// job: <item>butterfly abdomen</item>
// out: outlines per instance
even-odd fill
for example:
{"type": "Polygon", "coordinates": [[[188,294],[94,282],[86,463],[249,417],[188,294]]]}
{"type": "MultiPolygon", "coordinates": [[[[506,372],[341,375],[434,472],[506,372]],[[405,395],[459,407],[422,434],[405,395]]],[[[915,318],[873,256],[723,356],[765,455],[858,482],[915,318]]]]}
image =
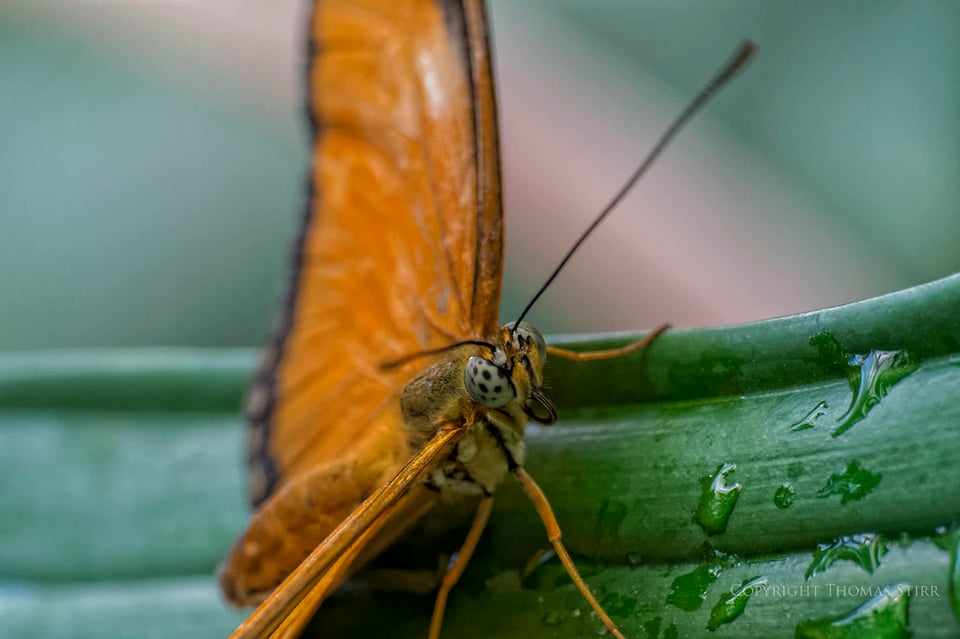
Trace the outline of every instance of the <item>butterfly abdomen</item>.
{"type": "Polygon", "coordinates": [[[523,463],[525,451],[522,438],[512,429],[505,429],[495,423],[484,414],[479,414],[469,433],[456,446],[449,457],[430,473],[426,480],[427,486],[437,490],[447,497],[454,498],[461,495],[492,495],[496,487],[510,471],[523,463]]]}

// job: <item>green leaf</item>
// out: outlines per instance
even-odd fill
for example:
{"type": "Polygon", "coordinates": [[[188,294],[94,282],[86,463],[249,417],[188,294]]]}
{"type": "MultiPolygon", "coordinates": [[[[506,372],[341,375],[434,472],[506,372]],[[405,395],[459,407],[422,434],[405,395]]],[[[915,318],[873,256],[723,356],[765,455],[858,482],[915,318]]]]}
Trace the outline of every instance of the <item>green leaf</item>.
{"type": "MultiPolygon", "coordinates": [[[[789,637],[798,632],[853,637],[858,627],[901,637],[903,613],[916,637],[957,636],[956,526],[960,512],[960,275],[850,306],[740,326],[667,332],[644,353],[592,363],[549,362],[548,391],[561,407],[560,424],[528,428],[528,469],[548,494],[576,563],[602,603],[628,637],[752,636],[789,637]],[[731,464],[721,486],[741,485],[737,498],[709,512],[724,517],[724,527],[697,525],[694,513],[713,494],[700,481],[731,464]],[[886,553],[863,553],[854,547],[858,539],[882,540],[886,553]],[[832,544],[845,551],[825,562],[822,547],[832,544]],[[725,605],[724,624],[710,616],[725,605]],[[855,558],[869,555],[871,573],[855,558]],[[749,598],[736,593],[751,579],[749,598]],[[855,610],[861,619],[839,623],[855,610]]],[[[247,515],[243,497],[241,395],[256,356],[252,351],[140,351],[8,354],[0,358],[0,614],[4,637],[221,636],[244,616],[221,605],[212,574],[247,515]]],[[[548,546],[543,527],[521,490],[507,481],[497,493],[494,517],[447,610],[443,637],[576,637],[597,635],[602,628],[557,561],[550,558],[523,572],[531,557],[548,546]]],[[[310,628],[316,636],[423,636],[429,623],[432,596],[374,592],[353,585],[328,600],[310,628]]],[[[428,570],[456,548],[464,532],[426,528],[383,560],[428,570]]],[[[561,338],[563,344],[585,350],[628,343],[635,335],[561,338]]]]}

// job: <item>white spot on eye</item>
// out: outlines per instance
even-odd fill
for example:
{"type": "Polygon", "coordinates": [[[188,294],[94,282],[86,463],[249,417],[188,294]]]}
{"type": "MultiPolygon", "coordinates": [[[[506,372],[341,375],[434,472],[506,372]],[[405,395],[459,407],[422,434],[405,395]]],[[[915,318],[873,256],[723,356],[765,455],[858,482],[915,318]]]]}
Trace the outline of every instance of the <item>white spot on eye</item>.
{"type": "Polygon", "coordinates": [[[515,398],[516,393],[511,380],[494,362],[478,356],[472,356],[468,361],[464,374],[464,384],[468,394],[476,403],[492,408],[500,408],[515,398]]]}

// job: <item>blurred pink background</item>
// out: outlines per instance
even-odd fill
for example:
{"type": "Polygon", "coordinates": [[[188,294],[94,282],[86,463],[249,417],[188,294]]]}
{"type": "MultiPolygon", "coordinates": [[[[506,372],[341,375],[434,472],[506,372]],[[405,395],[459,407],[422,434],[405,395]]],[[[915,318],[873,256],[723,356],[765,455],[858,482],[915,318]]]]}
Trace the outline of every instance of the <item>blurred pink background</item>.
{"type": "MultiPolygon", "coordinates": [[[[658,325],[697,326],[744,322],[839,304],[911,286],[960,270],[960,134],[959,3],[880,3],[867,7],[755,2],[492,1],[500,102],[508,242],[503,317],[515,315],[581,231],[626,178],[676,114],[747,35],[760,45],[760,56],[681,136],[631,196],[580,252],[529,318],[549,332],[628,330],[658,325]]],[[[302,201],[306,146],[301,77],[306,2],[203,0],[8,0],[0,15],[9,34],[2,68],[21,100],[0,98],[0,136],[12,141],[0,148],[0,164],[13,188],[0,195],[0,214],[15,232],[0,235],[1,295],[9,304],[0,348],[158,344],[257,345],[268,327],[302,201]],[[200,144],[210,151],[194,169],[188,162],[200,144]],[[110,74],[151,83],[134,86],[110,74]],[[176,108],[164,106],[165,96],[176,96],[176,108]]]]}

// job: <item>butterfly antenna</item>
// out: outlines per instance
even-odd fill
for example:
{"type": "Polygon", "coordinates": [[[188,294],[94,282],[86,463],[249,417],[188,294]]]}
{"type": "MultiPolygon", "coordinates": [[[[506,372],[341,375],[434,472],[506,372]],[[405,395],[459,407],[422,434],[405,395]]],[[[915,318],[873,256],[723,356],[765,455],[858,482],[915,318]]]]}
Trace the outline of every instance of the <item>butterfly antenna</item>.
{"type": "Polygon", "coordinates": [[[723,68],[699,93],[676,119],[662,136],[654,147],[626,182],[572,246],[546,281],[526,306],[514,324],[515,328],[523,320],[533,306],[558,275],[577,250],[601,223],[620,203],[670,143],[691,117],[743,67],[755,53],[757,46],[751,41],[745,40],[732,58],[723,68]]]}
{"type": "Polygon", "coordinates": [[[419,358],[443,353],[467,345],[474,345],[488,348],[492,352],[496,350],[496,346],[488,342],[477,340],[466,340],[438,348],[412,353],[397,359],[380,364],[381,370],[390,370],[400,366],[408,362],[419,358]]]}

